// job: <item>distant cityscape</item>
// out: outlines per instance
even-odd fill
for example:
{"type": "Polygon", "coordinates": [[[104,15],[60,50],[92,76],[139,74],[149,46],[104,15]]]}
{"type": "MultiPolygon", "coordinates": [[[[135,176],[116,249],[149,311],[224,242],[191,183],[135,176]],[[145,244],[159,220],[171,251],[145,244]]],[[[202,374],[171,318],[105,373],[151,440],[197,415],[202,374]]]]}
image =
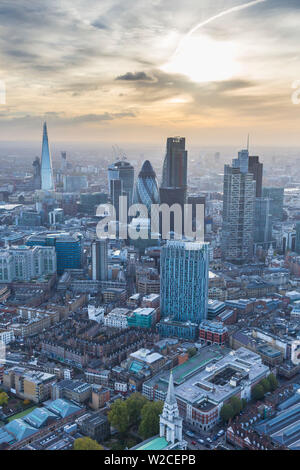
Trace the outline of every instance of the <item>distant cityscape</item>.
{"type": "Polygon", "coordinates": [[[136,164],[116,146],[113,161],[107,157],[98,164],[87,161],[73,162],[71,153],[62,150],[60,160],[52,161],[51,148],[52,134],[43,124],[41,157],[34,157],[23,174],[7,158],[0,180],[0,450],[63,450],[80,449],[139,450],[300,450],[300,176],[299,168],[279,160],[264,176],[264,157],[252,154],[250,144],[226,161],[217,150],[206,169],[204,158],[190,164],[188,146],[185,137],[167,137],[158,178],[150,158],[136,164]],[[169,228],[166,238],[162,236],[163,216],[159,221],[158,237],[121,239],[121,198],[126,196],[128,205],[143,204],[148,214],[122,219],[131,234],[145,228],[151,234],[151,207],[156,204],[168,206],[169,228]],[[174,204],[182,208],[187,204],[191,206],[193,225],[203,224],[203,240],[178,235],[185,221],[177,223],[174,204]],[[116,238],[97,237],[98,206],[110,204],[116,212],[116,238]],[[203,206],[203,221],[197,220],[197,206],[203,206]]]}

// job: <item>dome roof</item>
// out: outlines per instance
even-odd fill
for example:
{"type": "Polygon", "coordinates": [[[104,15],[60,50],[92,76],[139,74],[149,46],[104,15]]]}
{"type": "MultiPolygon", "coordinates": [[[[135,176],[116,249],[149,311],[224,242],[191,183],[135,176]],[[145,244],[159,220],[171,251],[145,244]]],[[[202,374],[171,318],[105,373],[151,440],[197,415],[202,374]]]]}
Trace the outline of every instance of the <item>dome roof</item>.
{"type": "Polygon", "coordinates": [[[146,160],[143,164],[143,165],[139,174],[139,177],[151,177],[156,178],[156,176],[155,171],[154,171],[152,166],[149,160],[146,160]]]}

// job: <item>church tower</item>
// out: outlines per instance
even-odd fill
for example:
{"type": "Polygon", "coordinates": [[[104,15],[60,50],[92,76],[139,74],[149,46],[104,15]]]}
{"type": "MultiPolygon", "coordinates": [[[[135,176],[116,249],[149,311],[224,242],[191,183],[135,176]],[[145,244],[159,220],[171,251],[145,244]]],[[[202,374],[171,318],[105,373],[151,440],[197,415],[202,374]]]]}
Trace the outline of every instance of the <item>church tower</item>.
{"type": "Polygon", "coordinates": [[[174,444],[182,441],[182,425],[183,419],[179,416],[179,412],[174,388],[173,375],[171,370],[170,376],[167,395],[164,405],[162,414],[160,416],[160,437],[165,437],[165,438],[169,444],[174,444]]]}

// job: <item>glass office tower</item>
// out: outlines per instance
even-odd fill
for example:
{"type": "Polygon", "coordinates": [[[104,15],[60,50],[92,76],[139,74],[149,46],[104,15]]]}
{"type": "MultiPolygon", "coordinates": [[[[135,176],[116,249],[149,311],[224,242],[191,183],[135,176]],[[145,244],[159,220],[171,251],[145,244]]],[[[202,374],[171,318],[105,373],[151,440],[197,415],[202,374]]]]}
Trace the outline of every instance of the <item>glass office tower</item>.
{"type": "Polygon", "coordinates": [[[156,175],[150,162],[147,159],[143,164],[142,168],[138,176],[135,186],[133,201],[134,204],[142,204],[147,206],[149,217],[151,213],[151,204],[159,204],[159,193],[157,180],[156,175]]]}
{"type": "Polygon", "coordinates": [[[57,272],[60,276],[66,269],[80,269],[82,265],[82,237],[79,233],[71,235],[66,232],[60,232],[56,233],[32,235],[28,239],[25,245],[32,246],[51,246],[55,247],[57,262],[57,272]]]}
{"type": "Polygon", "coordinates": [[[253,255],[253,246],[254,212],[256,188],[255,181],[252,174],[248,170],[248,150],[240,151],[237,159],[233,159],[232,166],[228,165],[224,166],[223,215],[223,221],[221,237],[221,242],[222,256],[223,260],[238,264],[242,264],[252,259],[253,255]]]}
{"type": "Polygon", "coordinates": [[[207,317],[208,289],[208,270],[209,264],[208,247],[208,243],[177,241],[168,241],[166,245],[162,247],[161,254],[161,314],[162,318],[168,317],[174,321],[181,322],[190,322],[198,324],[207,317]]]}

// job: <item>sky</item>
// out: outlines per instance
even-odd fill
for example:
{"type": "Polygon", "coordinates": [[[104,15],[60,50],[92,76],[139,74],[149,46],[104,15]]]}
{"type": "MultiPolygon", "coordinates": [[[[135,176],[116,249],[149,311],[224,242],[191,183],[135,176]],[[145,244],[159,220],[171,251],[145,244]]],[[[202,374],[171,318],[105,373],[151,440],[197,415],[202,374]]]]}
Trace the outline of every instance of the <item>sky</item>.
{"type": "Polygon", "coordinates": [[[241,145],[249,132],[256,145],[300,146],[300,104],[292,103],[292,94],[300,95],[292,86],[300,77],[300,0],[50,0],[0,0],[0,96],[5,86],[5,103],[0,102],[0,141],[36,141],[41,139],[42,123],[46,119],[50,138],[54,141],[128,143],[164,142],[167,136],[182,135],[195,145],[241,145]]]}

